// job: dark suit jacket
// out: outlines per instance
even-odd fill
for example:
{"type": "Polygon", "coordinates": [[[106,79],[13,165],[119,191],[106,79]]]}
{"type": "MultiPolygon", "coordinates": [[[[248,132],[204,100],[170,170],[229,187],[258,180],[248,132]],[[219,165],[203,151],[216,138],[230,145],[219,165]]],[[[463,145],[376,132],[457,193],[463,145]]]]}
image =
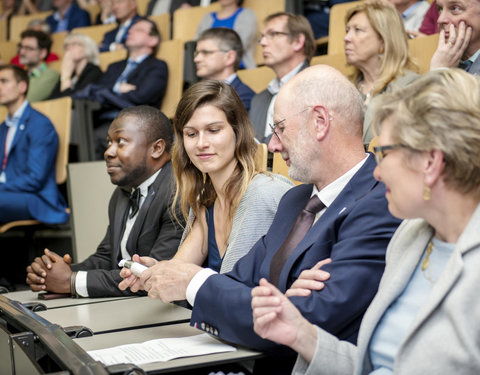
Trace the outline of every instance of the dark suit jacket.
{"type": "MultiPolygon", "coordinates": [[[[115,37],[120,27],[120,23],[119,25],[118,23],[116,28],[104,34],[104,37],[102,41],[99,46],[99,51],[102,52],[109,51],[109,45],[115,41],[115,37]]],[[[123,36],[122,35],[121,43],[124,44],[126,40],[128,33],[128,31],[134,23],[138,20],[142,18],[142,17],[137,14],[133,17],[132,21],[123,36]]]]}
{"type": "Polygon", "coordinates": [[[103,74],[101,70],[98,66],[91,63],[88,63],[80,75],[76,83],[74,88],[65,89],[62,93],[60,90],[61,84],[60,80],[54,89],[50,98],[51,99],[68,96],[70,96],[76,92],[84,88],[89,84],[98,82],[101,78],[103,74]]]}
{"type": "MultiPolygon", "coordinates": [[[[253,96],[251,102],[251,106],[249,112],[249,118],[254,127],[255,133],[255,138],[262,143],[268,143],[271,137],[264,137],[265,132],[267,113],[273,95],[266,89],[261,92],[253,96]]],[[[306,61],[301,68],[300,71],[308,67],[310,65],[306,61]]]]}
{"type": "MultiPolygon", "coordinates": [[[[83,27],[90,26],[91,24],[90,16],[88,12],[84,10],[79,7],[74,3],[70,7],[70,12],[68,15],[67,26],[67,30],[70,31],[75,28],[79,27],[83,27]]],[[[54,18],[54,14],[50,14],[46,19],[47,24],[48,23],[50,27],[52,32],[56,32],[57,27],[59,22],[54,18]]]]}
{"type": "MultiPolygon", "coordinates": [[[[58,189],[56,182],[55,164],[58,145],[58,136],[54,127],[48,118],[28,105],[20,119],[8,156],[6,168],[6,183],[0,183],[0,194],[9,192],[24,193],[22,200],[26,200],[30,214],[34,219],[51,224],[65,223],[69,216],[66,212],[66,203],[58,189]]],[[[5,121],[0,126],[0,140],[4,139],[6,130],[5,121]]],[[[0,160],[3,160],[3,148],[0,152],[0,160]]]]}
{"type": "Polygon", "coordinates": [[[245,107],[247,111],[249,111],[252,98],[255,94],[255,92],[248,86],[241,81],[238,76],[232,81],[231,85],[239,96],[245,107]]]}
{"type": "MultiPolygon", "coordinates": [[[[131,255],[136,253],[142,256],[149,256],[159,260],[169,259],[176,253],[183,230],[171,215],[171,208],[173,200],[172,185],[174,180],[171,163],[167,162],[162,169],[149,191],[148,195],[139,211],[138,215],[127,241],[127,249],[131,255]]],[[[87,288],[90,297],[118,296],[131,294],[131,291],[120,291],[117,286],[122,279],[119,274],[118,262],[121,256],[120,244],[124,230],[126,214],[129,209],[129,197],[121,188],[117,188],[112,195],[109,205],[109,225],[105,236],[95,253],[82,262],[71,266],[73,271],[87,271],[87,288]]],[[[177,217],[182,217],[180,213],[177,217]]]]}
{"type": "MultiPolygon", "coordinates": [[[[353,177],[338,196],[294,250],[284,266],[279,279],[279,289],[284,293],[299,276],[302,270],[309,269],[319,261],[331,257],[333,262],[322,268],[332,274],[322,291],[314,291],[309,297],[293,297],[292,301],[309,321],[332,333],[341,339],[355,342],[362,316],[375,294],[384,269],[384,258],[387,244],[400,222],[388,213],[384,185],[375,180],[372,174],[376,164],[371,154],[363,166],[353,177]]],[[[286,193],[279,204],[277,213],[267,234],[258,241],[246,256],[239,260],[231,273],[211,275],[198,291],[193,308],[191,323],[199,328],[215,333],[221,338],[238,344],[263,350],[275,347],[273,342],[262,339],[254,333],[251,306],[251,291],[262,277],[269,279],[271,259],[290,231],[300,211],[304,208],[312,193],[312,184],[296,186],[286,193]]]]}

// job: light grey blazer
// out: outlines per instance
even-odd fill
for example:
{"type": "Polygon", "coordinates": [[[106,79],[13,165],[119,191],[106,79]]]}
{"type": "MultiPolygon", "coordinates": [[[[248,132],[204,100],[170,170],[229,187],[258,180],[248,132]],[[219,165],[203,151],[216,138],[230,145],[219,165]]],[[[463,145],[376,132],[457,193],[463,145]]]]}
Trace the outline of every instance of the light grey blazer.
{"type": "MultiPolygon", "coordinates": [[[[427,299],[425,300],[399,349],[394,362],[394,374],[399,375],[423,375],[427,374],[444,375],[461,375],[480,374],[480,299],[478,295],[480,283],[480,207],[479,205],[458,241],[453,253],[427,299]]],[[[433,232],[432,228],[422,219],[404,221],[394,235],[387,249],[386,269],[381,281],[378,292],[365,314],[360,329],[357,346],[342,341],[318,328],[318,340],[314,358],[310,366],[299,355],[293,374],[367,374],[372,371],[369,355],[369,344],[374,331],[383,315],[388,308],[404,290],[420,259],[433,232]]]]}

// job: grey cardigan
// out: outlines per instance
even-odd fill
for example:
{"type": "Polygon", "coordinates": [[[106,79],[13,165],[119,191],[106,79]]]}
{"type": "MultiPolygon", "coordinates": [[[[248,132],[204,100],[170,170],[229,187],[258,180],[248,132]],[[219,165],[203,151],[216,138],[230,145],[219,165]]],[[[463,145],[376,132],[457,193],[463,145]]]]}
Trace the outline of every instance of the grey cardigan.
{"type": "MultiPolygon", "coordinates": [[[[269,229],[277,210],[278,205],[281,198],[293,185],[291,181],[285,177],[275,174],[268,174],[258,173],[251,181],[235,213],[232,228],[229,239],[229,243],[222,262],[220,273],[225,273],[231,271],[236,262],[247,253],[253,246],[269,229]]],[[[189,221],[192,225],[195,218],[191,210],[190,210],[189,221]]],[[[188,225],[182,235],[182,243],[188,233],[188,225]]]]}
{"type": "MultiPolygon", "coordinates": [[[[452,254],[429,296],[424,302],[406,336],[399,348],[394,363],[394,374],[399,375],[433,374],[438,375],[467,375],[480,373],[480,300],[477,295],[480,284],[480,204],[459,239],[452,254]]],[[[357,346],[339,340],[325,331],[318,329],[318,339],[314,358],[309,366],[299,355],[293,374],[367,374],[372,371],[369,355],[369,344],[375,329],[383,315],[394,300],[402,293],[415,269],[433,232],[432,228],[422,219],[404,221],[394,235],[387,249],[386,268],[376,295],[364,316],[360,329],[357,346]]]]}
{"type": "MultiPolygon", "coordinates": [[[[254,57],[255,53],[257,30],[257,19],[254,11],[248,8],[244,8],[238,15],[235,21],[233,29],[239,36],[242,42],[244,51],[243,60],[246,69],[256,68],[256,66],[254,57]]],[[[211,13],[207,13],[202,19],[199,25],[195,37],[196,41],[202,32],[210,28],[213,22],[213,19],[211,13]]]]}

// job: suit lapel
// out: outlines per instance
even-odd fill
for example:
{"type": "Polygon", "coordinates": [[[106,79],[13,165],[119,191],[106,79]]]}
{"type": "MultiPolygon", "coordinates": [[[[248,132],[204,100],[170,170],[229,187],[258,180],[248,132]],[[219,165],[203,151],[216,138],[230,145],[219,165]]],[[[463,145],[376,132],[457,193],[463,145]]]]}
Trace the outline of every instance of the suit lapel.
{"type": "Polygon", "coordinates": [[[119,197],[117,205],[116,214],[113,221],[113,243],[114,259],[117,259],[121,253],[120,245],[123,235],[127,216],[129,208],[129,204],[128,193],[118,187],[119,191],[119,197]]]}
{"type": "Polygon", "coordinates": [[[16,146],[23,137],[25,133],[26,125],[27,127],[32,111],[32,107],[29,105],[27,105],[18,123],[14,138],[13,138],[11,146],[9,153],[13,152],[16,146]]]}
{"type": "MultiPolygon", "coordinates": [[[[313,243],[324,237],[324,228],[331,228],[330,223],[336,220],[339,215],[344,215],[349,211],[351,206],[359,199],[372,190],[377,183],[373,178],[373,170],[375,166],[375,162],[371,154],[361,168],[351,179],[337,197],[312,227],[304,238],[300,242],[287,260],[282,270],[279,280],[279,286],[280,290],[285,290],[291,269],[299,257],[310,248],[313,243]]],[[[310,196],[303,203],[302,209],[305,205],[310,196]]]]}

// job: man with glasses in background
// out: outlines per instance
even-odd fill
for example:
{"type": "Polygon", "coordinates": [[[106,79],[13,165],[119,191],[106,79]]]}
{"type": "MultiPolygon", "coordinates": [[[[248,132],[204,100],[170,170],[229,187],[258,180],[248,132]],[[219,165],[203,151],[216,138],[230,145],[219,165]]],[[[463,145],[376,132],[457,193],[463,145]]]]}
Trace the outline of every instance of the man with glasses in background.
{"type": "Polygon", "coordinates": [[[210,79],[223,81],[231,85],[239,96],[248,112],[250,108],[250,102],[255,93],[252,89],[243,83],[236,74],[243,56],[243,49],[241,40],[237,33],[231,29],[220,27],[205,30],[198,38],[194,55],[194,62],[196,65],[196,73],[199,78],[206,79],[210,79]]]}
{"type": "Polygon", "coordinates": [[[275,72],[276,78],[271,81],[267,88],[253,97],[249,113],[249,117],[255,129],[255,136],[259,142],[268,143],[272,133],[268,124],[272,123],[275,98],[281,87],[299,72],[307,67],[315,51],[315,42],[310,24],[304,16],[283,12],[268,15],[264,22],[265,26],[259,36],[258,42],[263,48],[264,64],[269,67],[275,72]]]}
{"type": "Polygon", "coordinates": [[[45,60],[50,52],[52,41],[49,35],[41,31],[31,30],[25,30],[21,35],[21,40],[18,45],[19,59],[20,63],[25,66],[29,77],[29,87],[27,95],[27,100],[33,102],[45,100],[49,98],[59,79],[59,73],[56,71],[47,67],[45,60]]]}
{"type": "Polygon", "coordinates": [[[376,165],[373,155],[365,153],[362,140],[363,104],[357,89],[342,73],[325,65],[318,65],[302,71],[281,89],[275,104],[274,133],[269,144],[270,151],[280,153],[289,166],[289,177],[304,183],[291,189],[283,196],[270,229],[235,266],[231,272],[222,274],[191,264],[173,261],[159,262],[147,271],[132,285],[128,270],[122,270],[121,275],[126,278],[119,286],[146,289],[150,297],[170,301],[186,298],[193,307],[191,325],[231,342],[282,356],[267,364],[259,364],[255,372],[261,374],[290,373],[294,360],[277,345],[256,335],[253,329],[251,302],[251,291],[263,277],[275,284],[282,292],[287,293],[304,317],[340,338],[355,343],[362,316],[376,292],[383,272],[387,244],[400,222],[388,213],[384,185],[374,179],[373,172],[376,165]],[[331,257],[331,263],[321,263],[331,257]],[[325,264],[324,270],[316,269],[325,264]]]}

